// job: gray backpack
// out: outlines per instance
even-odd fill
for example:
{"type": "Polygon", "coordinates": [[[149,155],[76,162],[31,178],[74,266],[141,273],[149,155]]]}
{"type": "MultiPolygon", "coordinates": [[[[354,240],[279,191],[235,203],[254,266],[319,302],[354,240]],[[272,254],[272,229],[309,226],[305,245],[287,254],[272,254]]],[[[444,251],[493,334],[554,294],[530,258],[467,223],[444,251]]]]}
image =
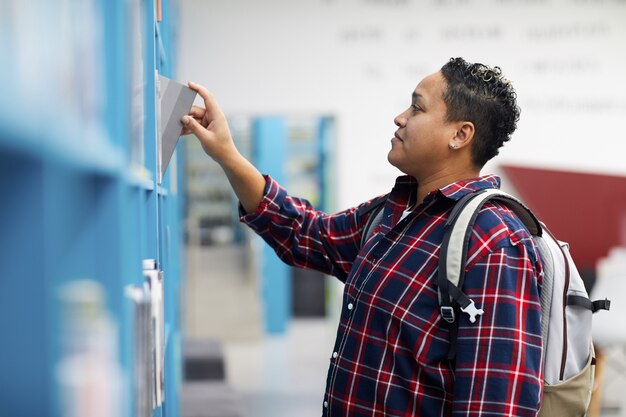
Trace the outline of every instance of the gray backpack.
{"type": "MultiPolygon", "coordinates": [[[[595,358],[592,339],[592,314],[600,309],[609,310],[610,300],[590,301],[582,279],[570,255],[568,245],[557,240],[526,206],[517,199],[497,189],[487,189],[468,194],[457,202],[447,220],[439,258],[438,289],[441,316],[449,325],[451,342],[448,358],[454,360],[455,352],[458,314],[468,314],[470,322],[474,323],[483,312],[469,297],[462,292],[469,239],[478,213],[487,201],[498,201],[515,213],[530,232],[541,257],[544,273],[541,292],[541,317],[544,363],[544,378],[543,399],[539,416],[584,416],[590,403],[594,379],[595,358]]],[[[378,200],[366,224],[361,242],[362,246],[371,236],[375,228],[381,222],[384,200],[378,200]]]]}

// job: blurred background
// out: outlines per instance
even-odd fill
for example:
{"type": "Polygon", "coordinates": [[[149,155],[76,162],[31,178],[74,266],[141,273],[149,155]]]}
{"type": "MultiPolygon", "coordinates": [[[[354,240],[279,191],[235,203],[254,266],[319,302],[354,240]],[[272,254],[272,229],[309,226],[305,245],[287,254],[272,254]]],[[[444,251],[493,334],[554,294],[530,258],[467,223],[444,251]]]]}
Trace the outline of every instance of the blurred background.
{"type": "Polygon", "coordinates": [[[338,281],[320,274],[286,267],[238,221],[237,203],[220,168],[205,155],[194,137],[182,137],[164,175],[160,147],[160,76],[203,84],[217,96],[241,152],[293,193],[332,213],[389,191],[398,172],[386,162],[396,115],[409,106],[412,91],[422,78],[436,71],[452,56],[500,67],[516,88],[522,115],[514,137],[482,171],[501,175],[504,189],[523,198],[560,239],[567,241],[588,289],[595,298],[612,298],[612,310],[594,317],[594,336],[600,358],[590,416],[626,416],[622,392],[626,384],[626,328],[620,320],[626,312],[626,136],[621,124],[626,116],[626,0],[233,0],[225,2],[206,0],[0,0],[0,277],[0,416],[180,416],[247,417],[320,415],[327,368],[336,329],[342,289],[338,281]]]}

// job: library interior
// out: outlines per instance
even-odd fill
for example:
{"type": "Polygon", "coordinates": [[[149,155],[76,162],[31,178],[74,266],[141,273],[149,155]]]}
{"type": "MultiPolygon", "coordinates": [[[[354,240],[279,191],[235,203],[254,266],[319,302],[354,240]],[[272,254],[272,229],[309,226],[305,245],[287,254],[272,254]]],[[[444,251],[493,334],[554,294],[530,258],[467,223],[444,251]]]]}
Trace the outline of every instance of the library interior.
{"type": "MultiPolygon", "coordinates": [[[[0,298],[0,417],[305,417],[339,415],[327,401],[345,310],[362,307],[347,302],[348,285],[324,272],[288,266],[263,239],[242,221],[243,210],[221,165],[209,157],[194,134],[183,135],[182,117],[206,101],[188,82],[206,87],[219,103],[239,153],[293,196],[304,198],[320,213],[338,213],[390,192],[401,172],[387,161],[392,136],[417,84],[455,56],[500,67],[514,85],[521,114],[513,139],[481,171],[501,178],[503,190],[521,199],[560,240],[565,241],[590,299],[611,299],[611,310],[592,315],[595,358],[588,417],[626,417],[626,328],[622,321],[626,311],[626,131],[621,124],[626,114],[626,0],[165,0],[0,0],[0,298]]],[[[360,414],[352,403],[342,415],[397,415],[401,413],[360,414]]]]}

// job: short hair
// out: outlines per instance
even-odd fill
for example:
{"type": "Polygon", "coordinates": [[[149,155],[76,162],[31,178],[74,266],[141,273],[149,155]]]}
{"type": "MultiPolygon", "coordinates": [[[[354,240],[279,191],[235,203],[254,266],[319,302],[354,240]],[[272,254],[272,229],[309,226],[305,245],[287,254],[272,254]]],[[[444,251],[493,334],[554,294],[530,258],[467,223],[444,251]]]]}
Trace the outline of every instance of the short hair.
{"type": "Polygon", "coordinates": [[[466,120],[472,122],[475,127],[475,134],[472,146],[472,159],[476,166],[481,167],[488,161],[499,153],[499,148],[506,142],[510,140],[512,134],[516,129],[520,114],[520,109],[516,104],[517,95],[510,81],[503,77],[501,69],[478,63],[470,63],[461,58],[452,58],[440,69],[446,81],[447,87],[443,98],[447,108],[447,113],[446,117],[448,121],[457,121],[466,120]]]}

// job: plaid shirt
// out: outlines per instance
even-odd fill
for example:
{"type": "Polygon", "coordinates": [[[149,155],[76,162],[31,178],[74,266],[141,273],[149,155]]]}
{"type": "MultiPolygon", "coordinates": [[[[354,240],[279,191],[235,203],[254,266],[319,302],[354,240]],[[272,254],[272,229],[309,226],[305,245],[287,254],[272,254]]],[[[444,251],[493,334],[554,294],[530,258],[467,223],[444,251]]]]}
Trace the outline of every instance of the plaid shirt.
{"type": "Polygon", "coordinates": [[[318,270],[335,276],[345,283],[340,321],[329,368],[322,415],[331,417],[393,416],[535,416],[540,404],[542,388],[542,351],[539,290],[542,271],[532,239],[521,223],[507,208],[496,203],[487,203],[478,216],[470,241],[463,290],[484,312],[473,325],[465,314],[460,315],[455,363],[448,360],[449,340],[448,327],[439,314],[436,283],[439,253],[446,219],[455,202],[469,192],[479,189],[499,187],[499,177],[489,176],[457,182],[430,193],[422,204],[404,218],[401,214],[415,202],[416,181],[409,176],[399,177],[385,204],[382,223],[364,246],[360,247],[362,231],[369,215],[367,208],[372,202],[331,215],[317,211],[305,200],[292,197],[271,178],[267,176],[265,194],[257,212],[243,215],[242,219],[271,245],[282,260],[291,265],[318,270]]]}

